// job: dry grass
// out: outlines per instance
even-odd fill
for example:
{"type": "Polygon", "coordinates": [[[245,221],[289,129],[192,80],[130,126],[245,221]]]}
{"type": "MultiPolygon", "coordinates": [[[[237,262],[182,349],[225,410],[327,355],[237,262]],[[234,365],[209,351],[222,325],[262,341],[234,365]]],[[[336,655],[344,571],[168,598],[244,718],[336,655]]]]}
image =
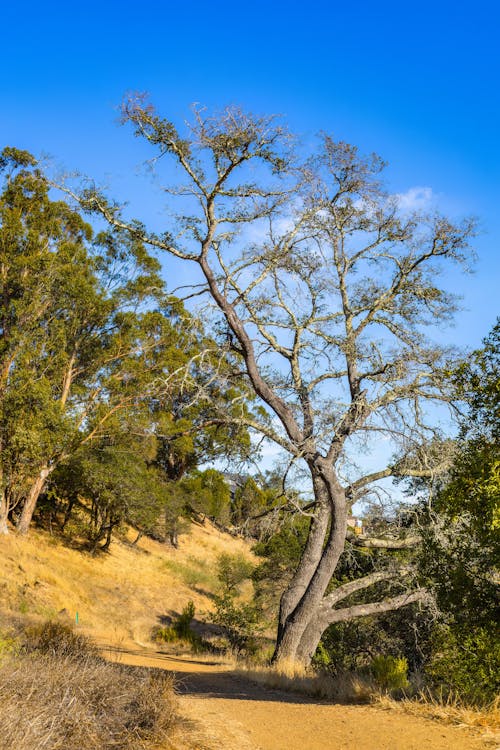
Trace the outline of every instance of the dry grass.
{"type": "Polygon", "coordinates": [[[312,669],[296,662],[283,660],[278,665],[270,666],[240,665],[237,671],[253,681],[275,689],[298,693],[321,699],[344,703],[364,703],[370,701],[374,690],[374,685],[367,679],[347,674],[340,677],[334,677],[316,672],[312,669]]]}
{"type": "Polygon", "coordinates": [[[248,545],[243,541],[223,534],[208,523],[204,526],[192,526],[189,533],[180,537],[180,546],[177,550],[149,539],[142,539],[136,548],[120,541],[113,542],[110,553],[95,557],[61,545],[46,532],[32,530],[26,539],[11,535],[3,539],[0,548],[0,615],[5,619],[20,618],[34,621],[64,616],[73,623],[78,612],[80,630],[97,638],[99,642],[114,645],[148,644],[150,635],[165,615],[179,614],[190,599],[194,601],[197,613],[210,612],[212,608],[209,571],[215,571],[217,558],[223,551],[231,554],[242,553],[252,560],[248,545]]]}
{"type": "Polygon", "coordinates": [[[421,692],[418,696],[397,701],[386,695],[378,694],[373,701],[380,707],[389,710],[407,713],[415,716],[433,719],[448,724],[463,726],[481,730],[485,738],[495,743],[500,743],[500,698],[498,698],[489,705],[481,708],[476,708],[463,705],[455,696],[449,696],[445,699],[437,698],[428,692],[421,692]]]}
{"type": "Polygon", "coordinates": [[[0,750],[67,750],[70,746],[90,750],[142,750],[159,747],[174,747],[173,743],[183,730],[182,723],[178,716],[172,676],[160,670],[143,669],[108,663],[99,656],[94,646],[80,634],[74,634],[70,628],[59,623],[48,623],[28,630],[21,638],[16,650],[0,659],[0,750]]]}
{"type": "Polygon", "coordinates": [[[5,750],[34,750],[38,748],[65,750],[69,747],[79,747],[88,750],[130,750],[137,748],[156,747],[160,742],[167,743],[176,728],[175,699],[171,681],[166,673],[115,665],[92,659],[82,662],[39,655],[5,659],[0,666],[0,749],[5,750]]]}
{"type": "Polygon", "coordinates": [[[75,644],[64,637],[49,638],[49,648],[37,626],[49,618],[56,632],[61,623],[74,624],[76,611],[80,617],[76,634],[89,636],[100,646],[132,648],[148,643],[152,632],[164,617],[179,615],[190,599],[194,602],[197,616],[212,610],[211,590],[217,558],[224,552],[244,555],[253,560],[248,543],[225,535],[208,524],[192,527],[188,534],[181,536],[179,550],[146,538],[133,548],[125,539],[113,542],[110,553],[94,557],[63,545],[46,532],[33,529],[25,539],[12,534],[2,539],[0,547],[0,750],[60,750],[72,747],[94,750],[146,749],[159,747],[163,750],[220,750],[219,746],[207,743],[204,729],[178,718],[172,680],[165,672],[104,662],[93,649],[77,647],[84,657],[75,657],[75,644]],[[7,630],[24,631],[21,653],[7,630]]]}

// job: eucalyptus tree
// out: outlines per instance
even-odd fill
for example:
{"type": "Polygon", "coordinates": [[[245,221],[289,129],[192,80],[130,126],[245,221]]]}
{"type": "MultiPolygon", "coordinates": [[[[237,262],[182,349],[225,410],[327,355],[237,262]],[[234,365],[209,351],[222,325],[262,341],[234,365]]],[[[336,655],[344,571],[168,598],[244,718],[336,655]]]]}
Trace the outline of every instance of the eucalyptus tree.
{"type": "Polygon", "coordinates": [[[52,198],[48,181],[31,155],[12,149],[4,149],[0,161],[4,180],[0,203],[0,323],[2,338],[0,349],[0,409],[1,531],[7,532],[9,511],[16,510],[17,531],[26,533],[39,497],[53,471],[83,446],[102,439],[107,433],[133,426],[142,433],[152,432],[155,417],[152,403],[175,392],[175,374],[192,355],[197,343],[197,326],[178,301],[166,295],[159,273],[159,263],[147,253],[143,244],[128,233],[108,232],[94,236],[91,228],[73,207],[52,198]]]}
{"type": "MultiPolygon", "coordinates": [[[[424,591],[399,588],[374,601],[369,594],[375,583],[404,580],[406,571],[396,566],[327,590],[349,536],[348,515],[354,502],[376,489],[380,479],[437,470],[427,464],[424,447],[436,434],[429,420],[429,405],[449,401],[446,373],[450,354],[427,339],[426,328],[449,320],[455,303],[438,284],[438,273],[451,262],[466,263],[474,227],[471,221],[455,224],[444,216],[403,212],[399,198],[389,195],[380,179],[384,164],[377,156],[362,157],[355,147],[323,135],[310,154],[305,154],[276,117],[254,117],[232,107],[215,116],[199,109],[183,132],[158,114],[143,96],[131,96],[123,103],[123,118],[154,150],[149,166],[160,174],[166,161],[171,160],[177,172],[165,168],[168,184],[162,186],[173,202],[162,233],[150,231],[140,221],[128,219],[120,207],[90,183],[74,192],[84,209],[101,213],[113,227],[192,266],[196,295],[205,292],[213,304],[214,336],[218,336],[220,357],[231,362],[228,371],[254,391],[257,407],[250,413],[220,413],[220,421],[238,422],[287,452],[290,462],[307,469],[314,498],[307,506],[311,519],[303,555],[281,601],[275,658],[310,659],[323,630],[331,623],[397,608],[424,597],[424,591]],[[392,457],[374,471],[363,471],[359,453],[383,442],[392,448],[392,457]],[[350,605],[351,595],[367,590],[367,603],[350,605]],[[421,462],[404,459],[409,449],[421,462]]],[[[393,548],[409,546],[415,539],[362,540],[362,543],[393,548]]]]}

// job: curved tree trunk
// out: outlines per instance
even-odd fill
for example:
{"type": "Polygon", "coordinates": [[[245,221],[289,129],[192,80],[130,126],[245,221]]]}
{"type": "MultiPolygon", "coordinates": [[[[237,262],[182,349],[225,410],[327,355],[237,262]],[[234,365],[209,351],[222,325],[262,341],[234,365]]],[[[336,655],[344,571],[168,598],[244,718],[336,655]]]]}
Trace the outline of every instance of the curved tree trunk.
{"type": "Polygon", "coordinates": [[[281,596],[279,613],[277,638],[278,642],[282,639],[287,620],[303,596],[321,557],[331,515],[331,509],[327,494],[322,483],[317,478],[314,482],[314,491],[317,508],[316,515],[312,518],[305,548],[298,566],[287,588],[281,596]]]}
{"type": "Polygon", "coordinates": [[[296,660],[307,665],[311,663],[321,638],[324,632],[327,628],[329,624],[327,620],[320,615],[316,614],[310,621],[303,633],[296,652],[296,660]]]}
{"type": "MultiPolygon", "coordinates": [[[[281,625],[273,658],[274,662],[286,659],[296,659],[299,646],[304,633],[321,606],[325,592],[332,577],[344,548],[347,525],[347,505],[344,491],[337,481],[332,471],[324,465],[316,465],[310,468],[313,474],[313,484],[320,511],[321,524],[311,528],[311,534],[315,534],[314,549],[309,550],[313,553],[307,558],[303,557],[295,577],[300,579],[300,584],[304,589],[299,600],[281,625]],[[326,499],[328,503],[327,532],[326,545],[323,540],[319,541],[319,528],[325,522],[322,514],[326,499]],[[319,557],[317,548],[320,544],[319,557]]],[[[284,594],[285,603],[293,601],[294,597],[289,593],[290,586],[284,594]]],[[[296,582],[292,581],[295,597],[299,588],[296,582]]]]}

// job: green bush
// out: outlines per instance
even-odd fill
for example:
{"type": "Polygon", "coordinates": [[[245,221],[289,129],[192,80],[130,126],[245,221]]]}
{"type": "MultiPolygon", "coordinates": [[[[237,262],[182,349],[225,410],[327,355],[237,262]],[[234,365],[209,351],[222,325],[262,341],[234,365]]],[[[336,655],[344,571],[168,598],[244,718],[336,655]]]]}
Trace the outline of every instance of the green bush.
{"type": "Polygon", "coordinates": [[[224,628],[225,633],[232,648],[239,653],[245,652],[250,655],[255,653],[258,647],[257,636],[261,628],[259,622],[261,614],[256,604],[246,604],[237,602],[233,596],[227,593],[223,595],[215,597],[215,607],[214,622],[224,628]]]}
{"type": "Polygon", "coordinates": [[[154,630],[153,636],[154,640],[164,642],[173,642],[179,639],[175,630],[172,626],[166,626],[164,627],[160,627],[154,630]]]}
{"type": "Polygon", "coordinates": [[[254,654],[258,646],[256,639],[257,634],[260,629],[259,622],[262,616],[261,610],[255,603],[245,603],[240,600],[241,587],[244,582],[249,580],[255,567],[241,554],[234,555],[222,554],[218,560],[218,577],[221,593],[214,597],[215,607],[214,623],[223,628],[231,648],[240,653],[254,654]]]}
{"type": "Polygon", "coordinates": [[[189,601],[182,611],[173,625],[173,627],[179,639],[190,640],[193,638],[194,634],[191,628],[191,623],[194,617],[195,611],[195,607],[193,602],[189,601]]]}
{"type": "Polygon", "coordinates": [[[379,655],[374,657],[370,665],[370,670],[378,687],[386,691],[400,690],[408,687],[409,685],[407,674],[408,672],[408,663],[406,658],[399,658],[387,655],[379,655]]]}
{"type": "Polygon", "coordinates": [[[433,654],[426,671],[434,686],[451,693],[457,694],[463,701],[480,705],[493,701],[500,691],[500,639],[497,633],[485,628],[477,628],[466,631],[462,628],[443,627],[436,630],[433,646],[433,654]]]}
{"type": "Polygon", "coordinates": [[[184,641],[197,649],[202,648],[203,643],[199,636],[192,630],[191,623],[195,614],[195,607],[193,602],[189,601],[182,611],[172,623],[170,626],[159,628],[155,631],[154,636],[155,640],[166,642],[184,641]]]}
{"type": "Polygon", "coordinates": [[[217,576],[224,593],[237,594],[243,582],[251,577],[254,567],[242,554],[231,555],[224,553],[219,556],[217,563],[217,576]]]}

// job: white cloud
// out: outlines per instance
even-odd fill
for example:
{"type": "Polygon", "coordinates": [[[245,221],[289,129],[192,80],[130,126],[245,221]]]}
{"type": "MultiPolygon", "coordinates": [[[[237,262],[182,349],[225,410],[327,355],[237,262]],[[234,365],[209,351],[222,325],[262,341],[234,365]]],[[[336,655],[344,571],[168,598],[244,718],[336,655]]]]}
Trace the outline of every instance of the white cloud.
{"type": "Polygon", "coordinates": [[[397,201],[401,210],[404,212],[419,211],[429,209],[433,203],[435,197],[431,187],[422,187],[416,186],[410,188],[404,193],[395,194],[394,197],[397,201]]]}

